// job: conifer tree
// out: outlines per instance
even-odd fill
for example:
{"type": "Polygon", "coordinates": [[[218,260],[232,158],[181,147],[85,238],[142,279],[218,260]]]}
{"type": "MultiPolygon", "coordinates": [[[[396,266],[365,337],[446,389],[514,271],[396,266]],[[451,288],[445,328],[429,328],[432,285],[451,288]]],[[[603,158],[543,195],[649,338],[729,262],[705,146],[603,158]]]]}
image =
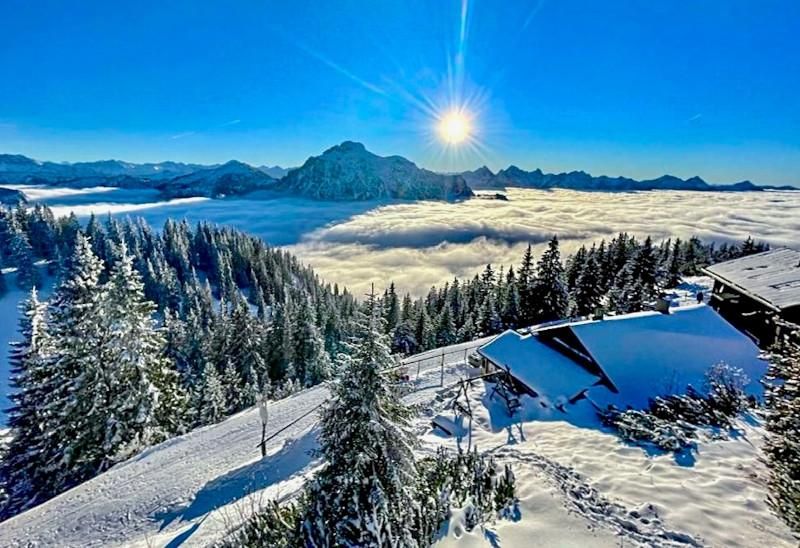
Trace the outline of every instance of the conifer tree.
{"type": "Polygon", "coordinates": [[[415,337],[419,346],[418,350],[422,351],[434,348],[436,344],[436,334],[434,329],[426,307],[423,304],[420,308],[415,329],[415,337]]]}
{"type": "Polygon", "coordinates": [[[548,248],[542,255],[537,266],[538,277],[536,287],[536,294],[539,313],[538,321],[549,321],[564,318],[568,310],[568,293],[564,277],[564,269],[560,259],[559,242],[555,235],[548,244],[548,248]]]}
{"type": "Polygon", "coordinates": [[[107,333],[107,347],[104,357],[105,378],[109,392],[106,396],[108,404],[102,411],[106,418],[105,454],[112,458],[120,458],[181,430],[181,415],[185,404],[179,395],[175,367],[165,356],[166,341],[163,332],[157,328],[154,316],[156,305],[145,299],[141,275],[134,269],[132,256],[128,253],[126,244],[122,243],[117,251],[118,257],[111,273],[104,301],[101,305],[104,309],[107,333]]]}
{"type": "Polygon", "coordinates": [[[110,387],[106,373],[106,352],[103,307],[106,292],[99,282],[103,266],[93,252],[89,240],[80,234],[77,239],[69,270],[64,279],[55,290],[48,307],[48,327],[53,343],[47,366],[53,373],[46,380],[43,392],[47,394],[47,399],[39,404],[49,411],[44,419],[45,430],[39,449],[45,462],[50,463],[44,468],[48,473],[47,489],[54,495],[95,475],[106,460],[104,445],[106,438],[106,424],[102,409],[108,402],[110,387]]]}
{"type": "Polygon", "coordinates": [[[520,326],[521,311],[520,298],[518,286],[513,268],[510,268],[506,277],[506,289],[502,306],[501,318],[502,316],[503,327],[513,329],[520,326]]]}
{"type": "Polygon", "coordinates": [[[198,417],[200,424],[212,424],[218,422],[225,416],[227,407],[225,388],[215,365],[211,363],[206,363],[203,372],[203,376],[199,394],[197,407],[198,417]]]}
{"type": "Polygon", "coordinates": [[[671,251],[666,271],[666,287],[669,288],[675,287],[681,283],[681,243],[680,239],[676,239],[671,251]]]}
{"type": "Polygon", "coordinates": [[[38,273],[34,264],[34,253],[27,234],[22,229],[16,221],[12,218],[10,240],[10,252],[13,263],[17,268],[17,272],[16,281],[19,288],[27,290],[39,284],[39,278],[38,273]]]}
{"type": "Polygon", "coordinates": [[[590,254],[586,260],[580,273],[575,283],[575,287],[572,293],[574,303],[573,314],[579,316],[586,316],[592,314],[601,303],[603,294],[599,285],[600,281],[600,271],[598,263],[594,256],[590,254]]]}
{"type": "Polygon", "coordinates": [[[521,318],[522,326],[528,326],[534,323],[537,311],[535,290],[536,280],[536,275],[531,246],[529,243],[523,257],[518,276],[518,288],[520,298],[521,318]]]}
{"type": "Polygon", "coordinates": [[[306,297],[301,300],[295,324],[293,350],[295,369],[295,373],[306,386],[314,385],[328,378],[331,373],[330,358],[325,350],[324,343],[312,313],[310,299],[306,297]]]}
{"type": "Polygon", "coordinates": [[[444,306],[438,318],[436,333],[436,343],[438,347],[452,345],[456,340],[456,328],[453,320],[451,311],[449,306],[444,306]]]}
{"type": "Polygon", "coordinates": [[[360,337],[351,346],[349,355],[342,354],[338,377],[332,388],[332,396],[322,411],[319,453],[327,462],[309,485],[307,492],[309,504],[302,526],[305,543],[310,546],[417,546],[410,518],[418,504],[416,500],[417,471],[413,453],[415,438],[410,429],[411,410],[402,404],[383,372],[394,364],[384,333],[380,309],[372,295],[367,302],[366,315],[360,322],[360,337]]]}
{"type": "Polygon", "coordinates": [[[396,328],[400,322],[400,305],[396,291],[394,282],[391,282],[386,294],[384,305],[385,317],[385,322],[387,333],[391,333],[396,328]]]}
{"type": "Polygon", "coordinates": [[[223,389],[225,402],[225,413],[229,415],[237,412],[243,409],[242,398],[248,396],[243,389],[242,380],[238,372],[231,359],[227,359],[224,364],[220,381],[223,389]]]}
{"type": "Polygon", "coordinates": [[[0,508],[0,519],[10,517],[48,497],[44,479],[46,463],[39,449],[44,431],[45,414],[42,407],[44,395],[43,390],[50,372],[46,370],[47,363],[46,359],[50,344],[45,321],[45,304],[38,302],[37,290],[33,287],[29,299],[20,306],[19,332],[21,340],[13,343],[9,358],[12,407],[8,411],[7,424],[11,431],[11,440],[0,466],[0,485],[7,498],[0,508]]]}
{"type": "Polygon", "coordinates": [[[784,339],[771,357],[765,380],[766,426],[768,434],[764,448],[770,473],[768,502],[777,515],[782,518],[796,534],[800,537],[800,344],[784,339]]]}

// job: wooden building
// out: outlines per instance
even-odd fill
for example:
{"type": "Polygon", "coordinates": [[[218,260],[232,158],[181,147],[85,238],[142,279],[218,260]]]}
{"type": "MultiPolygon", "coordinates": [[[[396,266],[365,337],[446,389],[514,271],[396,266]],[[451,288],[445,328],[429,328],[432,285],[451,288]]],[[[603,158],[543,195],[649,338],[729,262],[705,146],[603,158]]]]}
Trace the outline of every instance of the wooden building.
{"type": "Polygon", "coordinates": [[[800,251],[783,247],[705,267],[704,272],[715,280],[710,304],[724,317],[739,329],[754,339],[759,346],[766,347],[773,343],[781,330],[779,319],[800,325],[800,251]]]}

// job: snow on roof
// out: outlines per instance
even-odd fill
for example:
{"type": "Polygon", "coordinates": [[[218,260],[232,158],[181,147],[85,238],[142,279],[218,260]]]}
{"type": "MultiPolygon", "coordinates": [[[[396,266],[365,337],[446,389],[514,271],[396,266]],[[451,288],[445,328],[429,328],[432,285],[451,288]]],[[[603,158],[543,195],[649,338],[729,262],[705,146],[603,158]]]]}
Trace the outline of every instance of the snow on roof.
{"type": "Polygon", "coordinates": [[[534,335],[521,335],[512,330],[508,330],[479,349],[481,354],[499,366],[508,367],[513,376],[537,393],[544,402],[552,406],[562,403],[598,382],[600,379],[566,356],[544,344],[534,335]]]}
{"type": "Polygon", "coordinates": [[[688,384],[702,390],[705,374],[710,367],[721,362],[743,369],[751,381],[747,389],[750,394],[761,395],[761,387],[758,381],[766,371],[766,363],[758,357],[760,352],[754,343],[705,304],[673,309],[672,313],[644,312],[613,317],[604,320],[580,323],[569,326],[618,389],[619,393],[615,394],[603,387],[592,388],[588,396],[600,406],[611,404],[621,407],[645,408],[652,397],[685,392],[688,384]]]}
{"type": "Polygon", "coordinates": [[[711,276],[749,295],[760,299],[780,310],[800,305],[800,251],[788,248],[777,248],[768,251],[712,265],[705,269],[711,276]]]}
{"type": "Polygon", "coordinates": [[[532,389],[551,405],[561,403],[588,388],[588,397],[599,406],[615,405],[620,408],[646,408],[651,398],[662,395],[685,393],[688,384],[700,390],[704,388],[705,374],[714,365],[723,362],[742,369],[750,379],[747,392],[760,397],[762,390],[759,381],[766,371],[766,362],[760,359],[758,347],[707,305],[682,306],[667,314],[651,311],[608,317],[603,320],[589,320],[560,325],[559,329],[571,330],[591,357],[617,389],[617,394],[603,384],[597,384],[600,378],[566,355],[547,344],[536,333],[548,333],[552,329],[544,328],[531,334],[522,335],[510,329],[478,349],[481,354],[501,367],[508,367],[512,375],[532,389]]]}

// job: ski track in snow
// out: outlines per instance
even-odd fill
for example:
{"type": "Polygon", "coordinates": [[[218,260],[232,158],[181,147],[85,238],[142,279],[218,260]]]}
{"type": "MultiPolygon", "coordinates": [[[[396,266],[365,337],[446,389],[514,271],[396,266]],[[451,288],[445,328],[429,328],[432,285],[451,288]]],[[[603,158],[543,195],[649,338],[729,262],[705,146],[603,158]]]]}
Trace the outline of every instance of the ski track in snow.
{"type": "MultiPolygon", "coordinates": [[[[41,505],[0,524],[0,545],[84,547],[123,545],[158,546],[202,546],[212,542],[232,526],[239,512],[234,503],[250,504],[251,499],[290,498],[318,464],[308,453],[316,447],[317,412],[311,412],[329,396],[329,389],[323,385],[305,390],[287,398],[270,404],[267,437],[290,425],[269,442],[266,459],[261,460],[258,445],[262,428],[256,407],[241,412],[220,423],[201,428],[153,447],[41,505]]],[[[441,388],[441,350],[422,354],[420,378],[411,382],[413,391],[405,400],[412,405],[432,398],[441,388]]],[[[445,364],[444,384],[452,384],[464,376],[463,366],[445,364]]],[[[464,349],[475,349],[481,341],[453,346],[453,355],[463,356],[464,349]]]]}
{"type": "MultiPolygon", "coordinates": [[[[164,442],[114,467],[105,473],[31,510],[0,524],[0,538],[11,546],[104,546],[129,542],[138,537],[144,540],[168,529],[175,531],[249,492],[271,486],[275,496],[279,496],[279,484],[304,471],[313,462],[307,451],[316,445],[313,427],[317,419],[316,413],[306,416],[278,435],[270,444],[267,457],[262,461],[258,447],[261,427],[258,409],[252,408],[219,423],[164,442]]],[[[271,404],[268,435],[292,423],[326,398],[329,393],[325,386],[318,386],[271,404]]]]}

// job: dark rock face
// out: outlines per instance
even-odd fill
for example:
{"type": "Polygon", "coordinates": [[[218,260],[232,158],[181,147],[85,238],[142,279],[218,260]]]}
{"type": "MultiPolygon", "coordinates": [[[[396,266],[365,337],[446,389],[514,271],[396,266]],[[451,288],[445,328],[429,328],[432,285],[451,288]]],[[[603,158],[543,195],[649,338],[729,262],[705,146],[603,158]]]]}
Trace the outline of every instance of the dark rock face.
{"type": "Polygon", "coordinates": [[[310,158],[300,167],[289,172],[276,186],[281,191],[293,195],[322,200],[356,200],[397,199],[420,200],[426,199],[443,200],[455,200],[470,197],[474,194],[462,175],[445,175],[419,168],[412,162],[399,156],[382,157],[367,151],[363,144],[347,141],[325,151],[322,155],[310,158]]]}

